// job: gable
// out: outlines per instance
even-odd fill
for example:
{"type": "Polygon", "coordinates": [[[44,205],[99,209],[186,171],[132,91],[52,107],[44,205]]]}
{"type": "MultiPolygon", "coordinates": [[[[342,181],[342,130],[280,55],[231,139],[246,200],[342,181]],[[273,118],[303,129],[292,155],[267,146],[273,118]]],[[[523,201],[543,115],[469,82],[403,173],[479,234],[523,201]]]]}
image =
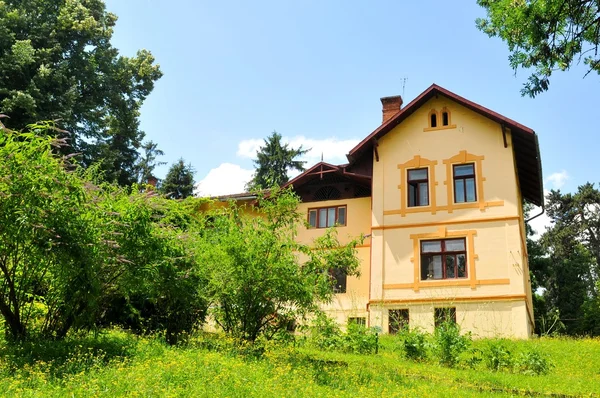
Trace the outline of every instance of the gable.
{"type": "Polygon", "coordinates": [[[367,197],[371,196],[371,177],[367,175],[351,173],[346,170],[345,165],[337,166],[329,164],[324,162],[320,162],[285,184],[284,187],[293,186],[294,190],[301,198],[303,202],[311,202],[352,198],[367,197]]]}
{"type": "MultiPolygon", "coordinates": [[[[503,136],[503,145],[507,148],[508,144],[504,137],[510,130],[517,173],[522,196],[528,201],[537,205],[543,205],[543,185],[540,153],[537,136],[533,130],[519,123],[453,93],[434,84],[403,108],[395,115],[385,122],[351,150],[347,156],[350,162],[349,167],[358,162],[365,156],[374,153],[377,159],[378,154],[377,150],[378,142],[392,130],[416,113],[426,112],[428,116],[422,119],[427,128],[430,109],[425,106],[433,99],[446,99],[455,104],[496,124],[499,131],[503,136]]],[[[455,120],[451,119],[450,124],[454,124],[455,120]]]]}

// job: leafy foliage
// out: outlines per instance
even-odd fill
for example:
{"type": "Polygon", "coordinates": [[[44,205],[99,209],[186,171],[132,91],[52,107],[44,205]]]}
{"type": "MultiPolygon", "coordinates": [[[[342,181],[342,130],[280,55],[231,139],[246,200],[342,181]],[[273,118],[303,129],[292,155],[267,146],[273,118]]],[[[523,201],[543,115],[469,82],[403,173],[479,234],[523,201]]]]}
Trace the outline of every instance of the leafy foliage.
{"type": "Polygon", "coordinates": [[[289,180],[288,171],[291,170],[304,171],[304,161],[293,160],[309,151],[301,146],[298,148],[290,148],[288,144],[282,144],[281,140],[282,136],[276,132],[274,132],[264,140],[264,146],[261,146],[257,154],[257,159],[253,161],[257,169],[252,180],[247,184],[247,189],[251,190],[260,189],[265,189],[274,186],[278,187],[284,184],[289,180]]]}
{"type": "Polygon", "coordinates": [[[69,160],[69,156],[59,157],[54,154],[55,148],[65,145],[65,140],[49,137],[50,125],[33,125],[29,133],[19,133],[0,128],[0,198],[0,310],[10,338],[22,340],[34,334],[52,338],[64,338],[70,330],[90,329],[99,324],[120,321],[113,313],[141,314],[144,324],[153,330],[165,330],[169,342],[174,343],[181,332],[190,330],[205,318],[206,306],[202,268],[196,262],[195,243],[204,224],[196,215],[197,208],[187,203],[170,201],[157,196],[151,191],[144,193],[105,183],[94,184],[96,170],[92,168],[85,173],[69,160]],[[130,298],[143,297],[142,304],[115,308],[119,297],[122,304],[131,304],[130,298]],[[133,308],[129,313],[123,308],[133,308]]]}
{"type": "Polygon", "coordinates": [[[575,63],[583,62],[588,68],[588,73],[593,72],[600,73],[600,58],[598,54],[598,47],[600,43],[600,7],[595,0],[549,0],[545,1],[523,0],[519,1],[509,0],[477,0],[478,4],[487,10],[487,19],[476,19],[477,27],[491,37],[497,36],[507,43],[511,54],[509,58],[510,64],[515,70],[520,67],[527,69],[534,68],[533,72],[520,93],[534,97],[548,89],[551,75],[555,70],[566,71],[575,63]]]}
{"type": "Polygon", "coordinates": [[[509,370],[512,368],[514,360],[512,356],[511,352],[504,341],[500,340],[496,340],[490,342],[484,351],[484,357],[485,363],[488,369],[495,371],[509,370]]]}
{"type": "Polygon", "coordinates": [[[600,323],[598,307],[598,284],[600,253],[600,192],[590,183],[579,187],[577,192],[564,194],[559,191],[551,191],[547,198],[547,213],[552,222],[551,227],[546,231],[538,242],[528,240],[529,262],[533,277],[533,288],[544,288],[543,297],[538,297],[534,300],[538,333],[549,333],[562,330],[570,334],[596,334],[600,323]]]}
{"type": "Polygon", "coordinates": [[[518,372],[527,375],[544,375],[549,373],[554,366],[552,362],[543,354],[539,350],[531,349],[520,354],[516,361],[516,368],[518,372]]]}
{"type": "Polygon", "coordinates": [[[435,353],[438,358],[440,363],[449,367],[453,367],[457,365],[460,359],[460,355],[467,350],[471,342],[471,337],[469,334],[463,335],[460,334],[460,327],[454,322],[447,321],[435,328],[433,348],[435,353]]]}
{"type": "Polygon", "coordinates": [[[104,229],[95,227],[106,221],[103,214],[93,211],[89,195],[82,179],[74,172],[68,171],[72,166],[66,158],[56,158],[52,152],[53,148],[65,145],[65,140],[41,137],[35,132],[46,131],[49,126],[34,125],[30,133],[17,133],[4,129],[0,129],[0,172],[2,176],[0,185],[0,310],[7,326],[7,333],[14,339],[26,338],[32,325],[37,325],[37,331],[45,335],[61,337],[73,326],[89,326],[90,319],[86,315],[89,304],[94,302],[101,289],[100,274],[101,258],[114,259],[116,267],[118,263],[110,246],[101,243],[108,240],[104,229]]]}
{"type": "Polygon", "coordinates": [[[428,344],[426,340],[426,334],[416,329],[411,330],[407,328],[403,328],[398,335],[402,342],[402,347],[404,351],[406,358],[417,361],[425,360],[427,357],[427,352],[428,344]]]}
{"type": "Polygon", "coordinates": [[[161,185],[161,192],[168,197],[174,199],[183,199],[193,195],[194,187],[194,175],[195,171],[191,164],[186,165],[184,160],[180,158],[178,161],[171,166],[164,180],[161,185]]]}
{"type": "Polygon", "coordinates": [[[371,328],[367,328],[366,326],[353,322],[348,322],[346,333],[343,337],[343,344],[345,351],[360,354],[374,354],[378,349],[378,333],[371,328]]]}
{"type": "Polygon", "coordinates": [[[331,230],[315,241],[313,248],[296,242],[297,226],[302,225],[303,217],[297,213],[298,199],[290,190],[280,191],[274,188],[269,196],[259,199],[257,207],[261,217],[249,213],[253,209],[244,209],[231,205],[212,215],[213,227],[205,242],[208,248],[204,251],[206,257],[198,261],[208,265],[209,298],[213,306],[213,317],[225,331],[241,339],[253,341],[261,334],[269,336],[288,325],[290,321],[315,311],[319,302],[328,302],[333,296],[333,280],[327,271],[332,268],[340,268],[350,275],[356,274],[359,265],[354,248],[358,241],[353,241],[345,246],[340,246],[335,233],[331,230]]]}
{"type": "Polygon", "coordinates": [[[70,145],[60,147],[62,153],[83,153],[83,163],[87,166],[99,161],[106,180],[128,185],[135,181],[137,153],[144,135],[139,126],[139,114],[142,103],[153,89],[154,83],[162,74],[151,53],[141,49],[135,57],[122,57],[110,43],[117,17],[106,11],[104,0],[0,1],[0,111],[10,116],[9,127],[19,128],[41,120],[60,120],[60,126],[72,133],[70,145]]]}

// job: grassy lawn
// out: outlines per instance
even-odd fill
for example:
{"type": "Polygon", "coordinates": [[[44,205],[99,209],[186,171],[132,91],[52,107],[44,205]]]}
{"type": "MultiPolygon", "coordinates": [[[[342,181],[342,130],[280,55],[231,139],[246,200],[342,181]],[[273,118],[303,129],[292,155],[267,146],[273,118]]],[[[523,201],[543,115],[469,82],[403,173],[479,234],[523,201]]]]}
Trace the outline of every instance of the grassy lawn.
{"type": "MultiPolygon", "coordinates": [[[[15,347],[0,343],[0,394],[8,396],[145,396],[290,397],[411,396],[594,396],[600,394],[600,339],[545,338],[528,341],[506,341],[507,346],[515,353],[534,347],[546,355],[554,366],[548,375],[536,376],[488,370],[483,362],[469,365],[462,364],[452,369],[441,366],[433,359],[417,363],[405,359],[398,347],[398,338],[382,337],[379,354],[362,355],[320,351],[306,347],[269,346],[262,357],[241,353],[224,340],[197,338],[184,347],[171,348],[153,338],[137,338],[121,332],[112,332],[95,337],[73,339],[65,342],[28,344],[15,347]]],[[[489,341],[475,341],[474,348],[484,350],[489,341]]]]}

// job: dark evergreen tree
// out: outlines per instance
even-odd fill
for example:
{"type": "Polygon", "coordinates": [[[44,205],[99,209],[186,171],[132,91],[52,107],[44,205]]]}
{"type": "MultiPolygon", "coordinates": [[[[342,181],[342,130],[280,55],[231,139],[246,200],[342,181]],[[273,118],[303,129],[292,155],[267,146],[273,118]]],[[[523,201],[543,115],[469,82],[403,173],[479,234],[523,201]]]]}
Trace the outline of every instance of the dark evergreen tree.
{"type": "Polygon", "coordinates": [[[182,199],[193,195],[194,185],[194,175],[195,171],[191,164],[186,165],[184,159],[181,158],[171,166],[167,174],[160,187],[161,192],[168,197],[174,199],[182,199]]]}
{"type": "Polygon", "coordinates": [[[543,294],[534,301],[538,326],[541,332],[551,324],[558,326],[564,323],[564,331],[570,334],[593,334],[600,333],[600,309],[598,295],[600,248],[600,193],[592,184],[588,183],[579,187],[577,192],[564,194],[559,191],[552,191],[548,194],[546,203],[547,213],[553,223],[538,242],[528,239],[529,264],[532,275],[532,287],[535,290],[542,287],[543,294]],[[560,323],[554,321],[560,318],[560,323]]]}
{"type": "Polygon", "coordinates": [[[294,159],[305,154],[309,151],[301,146],[298,148],[292,148],[287,144],[283,144],[281,141],[282,136],[276,132],[274,132],[264,140],[264,146],[261,146],[257,154],[257,158],[254,162],[256,169],[253,179],[247,184],[247,189],[262,189],[269,188],[273,186],[280,186],[284,184],[289,180],[288,171],[293,170],[304,171],[304,162],[294,159]]]}
{"type": "Polygon", "coordinates": [[[157,161],[157,157],[165,155],[162,150],[158,149],[157,144],[152,141],[148,141],[143,144],[142,147],[143,152],[141,156],[137,165],[137,182],[143,184],[148,183],[152,177],[154,177],[153,173],[154,169],[158,166],[165,165],[167,162],[157,161]]]}

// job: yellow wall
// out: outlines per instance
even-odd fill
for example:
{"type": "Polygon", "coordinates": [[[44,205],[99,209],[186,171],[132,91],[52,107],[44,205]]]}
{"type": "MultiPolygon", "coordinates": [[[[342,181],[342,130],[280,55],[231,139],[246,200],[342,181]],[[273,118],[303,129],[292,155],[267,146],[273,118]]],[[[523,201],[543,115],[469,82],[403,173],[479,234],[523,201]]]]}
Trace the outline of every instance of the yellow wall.
{"type": "MultiPolygon", "coordinates": [[[[368,318],[367,309],[369,298],[370,252],[370,238],[366,238],[361,246],[357,247],[357,255],[360,261],[360,277],[348,277],[346,293],[336,294],[332,303],[321,306],[329,315],[337,319],[340,324],[345,325],[348,317],[363,317],[368,318]]],[[[341,206],[347,206],[347,225],[337,227],[339,242],[344,244],[361,235],[369,235],[371,227],[371,198],[362,198],[301,203],[297,210],[307,218],[309,208],[341,206]]],[[[324,233],[325,229],[300,226],[298,232],[298,238],[301,243],[309,244],[324,233]]]]}
{"type": "Polygon", "coordinates": [[[528,337],[531,327],[526,305],[531,306],[531,299],[525,249],[522,243],[522,212],[510,135],[507,131],[508,148],[504,147],[502,132],[500,125],[440,96],[429,101],[381,139],[378,146],[379,161],[374,161],[372,219],[373,229],[371,266],[370,323],[387,330],[387,310],[391,308],[409,308],[411,325],[430,330],[433,324],[433,306],[456,305],[457,319],[465,329],[481,335],[491,335],[495,330],[509,336],[528,337]],[[424,239],[439,239],[464,236],[467,242],[468,278],[430,281],[420,281],[419,242],[424,239]],[[453,204],[451,163],[471,159],[482,168],[476,171],[478,202],[465,205],[453,204]],[[407,168],[429,166],[429,181],[430,205],[422,207],[406,207],[407,192],[401,190],[407,186],[403,181],[407,168]],[[428,129],[428,117],[432,108],[440,112],[445,106],[451,113],[451,128],[428,129]]]}
{"type": "MultiPolygon", "coordinates": [[[[343,326],[349,317],[366,317],[369,326],[379,326],[384,333],[388,331],[388,309],[409,309],[410,326],[432,331],[434,324],[434,308],[451,306],[456,308],[457,320],[463,331],[469,331],[478,336],[528,337],[532,333],[533,318],[522,209],[510,132],[506,131],[506,149],[500,125],[439,95],[429,101],[381,139],[377,147],[379,158],[373,162],[372,198],[367,198],[301,203],[298,210],[307,220],[309,208],[347,205],[347,225],[338,227],[338,236],[342,244],[362,234],[372,234],[357,250],[361,265],[359,277],[348,277],[346,293],[336,294],[333,302],[322,307],[343,326]],[[419,242],[424,239],[441,239],[464,236],[467,247],[468,278],[420,281],[419,242]],[[476,163],[477,203],[453,204],[451,165],[466,161],[476,163]],[[406,169],[429,166],[430,206],[407,207],[406,169]],[[450,111],[450,127],[431,129],[428,125],[430,111],[437,110],[439,115],[444,107],[450,111]]],[[[308,245],[326,230],[303,226],[298,227],[298,240],[308,245]]]]}

